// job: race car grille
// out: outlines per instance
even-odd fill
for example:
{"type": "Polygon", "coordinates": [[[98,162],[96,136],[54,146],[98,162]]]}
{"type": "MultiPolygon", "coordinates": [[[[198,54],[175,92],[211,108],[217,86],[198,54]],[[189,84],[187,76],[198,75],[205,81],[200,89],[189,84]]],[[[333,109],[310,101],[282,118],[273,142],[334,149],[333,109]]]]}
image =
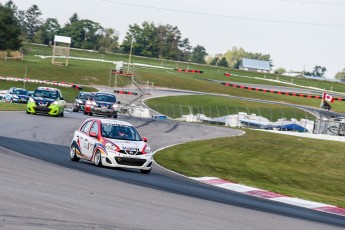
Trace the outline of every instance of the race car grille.
{"type": "Polygon", "coordinates": [[[133,152],[130,151],[126,151],[122,150],[118,151],[123,154],[132,155],[141,155],[144,153],[140,152],[139,153],[139,149],[136,149],[136,151],[131,151],[133,152]]]}
{"type": "Polygon", "coordinates": [[[50,112],[51,110],[51,109],[45,106],[36,106],[35,110],[37,111],[44,112],[50,112]]]}
{"type": "Polygon", "coordinates": [[[131,166],[141,166],[147,161],[144,159],[139,159],[123,157],[115,157],[115,159],[117,163],[117,164],[131,166]]]}
{"type": "Polygon", "coordinates": [[[105,105],[102,104],[97,106],[99,108],[107,109],[111,109],[113,107],[110,105],[105,105]]]}
{"type": "Polygon", "coordinates": [[[37,107],[49,107],[50,105],[50,103],[48,102],[36,101],[36,103],[35,103],[37,107]]]}

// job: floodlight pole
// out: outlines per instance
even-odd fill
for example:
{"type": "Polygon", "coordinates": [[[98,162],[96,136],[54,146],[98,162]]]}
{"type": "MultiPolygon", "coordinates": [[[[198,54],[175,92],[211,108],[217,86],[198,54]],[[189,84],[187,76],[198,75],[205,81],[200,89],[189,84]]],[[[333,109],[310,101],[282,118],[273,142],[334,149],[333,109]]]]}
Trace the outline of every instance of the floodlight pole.
{"type": "Polygon", "coordinates": [[[130,50],[129,58],[128,65],[127,73],[128,75],[129,71],[131,60],[133,46],[134,38],[132,38],[130,50]]]}
{"type": "Polygon", "coordinates": [[[27,74],[27,66],[25,66],[25,70],[23,82],[24,84],[24,88],[25,90],[25,86],[27,74]]]}

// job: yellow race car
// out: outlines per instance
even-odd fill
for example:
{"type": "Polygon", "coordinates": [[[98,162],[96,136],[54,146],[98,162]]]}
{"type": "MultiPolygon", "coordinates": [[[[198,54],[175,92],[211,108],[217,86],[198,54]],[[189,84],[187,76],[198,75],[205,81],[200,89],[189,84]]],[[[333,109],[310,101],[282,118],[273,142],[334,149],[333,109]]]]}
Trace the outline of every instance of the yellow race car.
{"type": "Polygon", "coordinates": [[[45,114],[53,116],[62,117],[64,116],[64,109],[66,106],[66,102],[62,96],[61,92],[59,89],[47,87],[38,87],[31,96],[27,104],[27,111],[26,109],[27,114],[45,114]]]}

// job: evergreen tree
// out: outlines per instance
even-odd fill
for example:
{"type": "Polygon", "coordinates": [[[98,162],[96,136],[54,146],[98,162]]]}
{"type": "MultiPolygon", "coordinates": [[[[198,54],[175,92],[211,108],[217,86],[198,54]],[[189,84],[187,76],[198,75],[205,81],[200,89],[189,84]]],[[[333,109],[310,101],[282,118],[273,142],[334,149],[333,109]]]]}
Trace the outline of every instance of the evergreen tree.
{"type": "Polygon", "coordinates": [[[27,33],[27,37],[28,41],[33,42],[35,34],[39,29],[42,23],[42,19],[40,17],[42,14],[37,5],[32,5],[25,13],[26,25],[27,33]]]}
{"type": "Polygon", "coordinates": [[[197,45],[197,46],[193,48],[191,59],[192,62],[203,64],[206,64],[205,58],[207,55],[206,49],[202,46],[201,45],[197,45]]]}
{"type": "Polygon", "coordinates": [[[16,50],[20,48],[21,44],[21,42],[19,38],[20,34],[20,29],[18,21],[12,8],[7,4],[4,6],[0,4],[0,50],[4,50],[9,49],[16,50]]]}

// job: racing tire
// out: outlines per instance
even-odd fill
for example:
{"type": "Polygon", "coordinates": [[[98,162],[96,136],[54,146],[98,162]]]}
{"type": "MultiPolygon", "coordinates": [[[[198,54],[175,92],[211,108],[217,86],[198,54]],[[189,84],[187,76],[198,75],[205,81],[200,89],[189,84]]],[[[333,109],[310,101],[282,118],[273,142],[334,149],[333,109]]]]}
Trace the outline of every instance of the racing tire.
{"type": "Polygon", "coordinates": [[[31,114],[27,111],[29,110],[26,110],[26,114],[31,114]]]}
{"type": "Polygon", "coordinates": [[[151,169],[148,170],[140,169],[140,172],[143,174],[149,174],[151,171],[151,169]]]}
{"type": "Polygon", "coordinates": [[[97,150],[94,156],[94,163],[97,167],[101,167],[102,166],[101,153],[99,150],[97,150]]]}
{"type": "Polygon", "coordinates": [[[70,159],[73,161],[78,161],[81,159],[77,156],[76,152],[76,150],[75,146],[71,146],[70,151],[70,159]]]}
{"type": "Polygon", "coordinates": [[[78,108],[76,108],[74,107],[72,111],[74,112],[78,112],[78,108]]]}
{"type": "Polygon", "coordinates": [[[64,117],[64,112],[63,110],[60,114],[60,117],[64,117]]]}
{"type": "Polygon", "coordinates": [[[116,111],[113,116],[113,118],[117,118],[118,117],[118,113],[116,111]]]}
{"type": "Polygon", "coordinates": [[[87,114],[90,116],[92,116],[93,115],[91,111],[87,114]]]}
{"type": "Polygon", "coordinates": [[[88,113],[84,111],[84,115],[87,115],[88,113]]]}

